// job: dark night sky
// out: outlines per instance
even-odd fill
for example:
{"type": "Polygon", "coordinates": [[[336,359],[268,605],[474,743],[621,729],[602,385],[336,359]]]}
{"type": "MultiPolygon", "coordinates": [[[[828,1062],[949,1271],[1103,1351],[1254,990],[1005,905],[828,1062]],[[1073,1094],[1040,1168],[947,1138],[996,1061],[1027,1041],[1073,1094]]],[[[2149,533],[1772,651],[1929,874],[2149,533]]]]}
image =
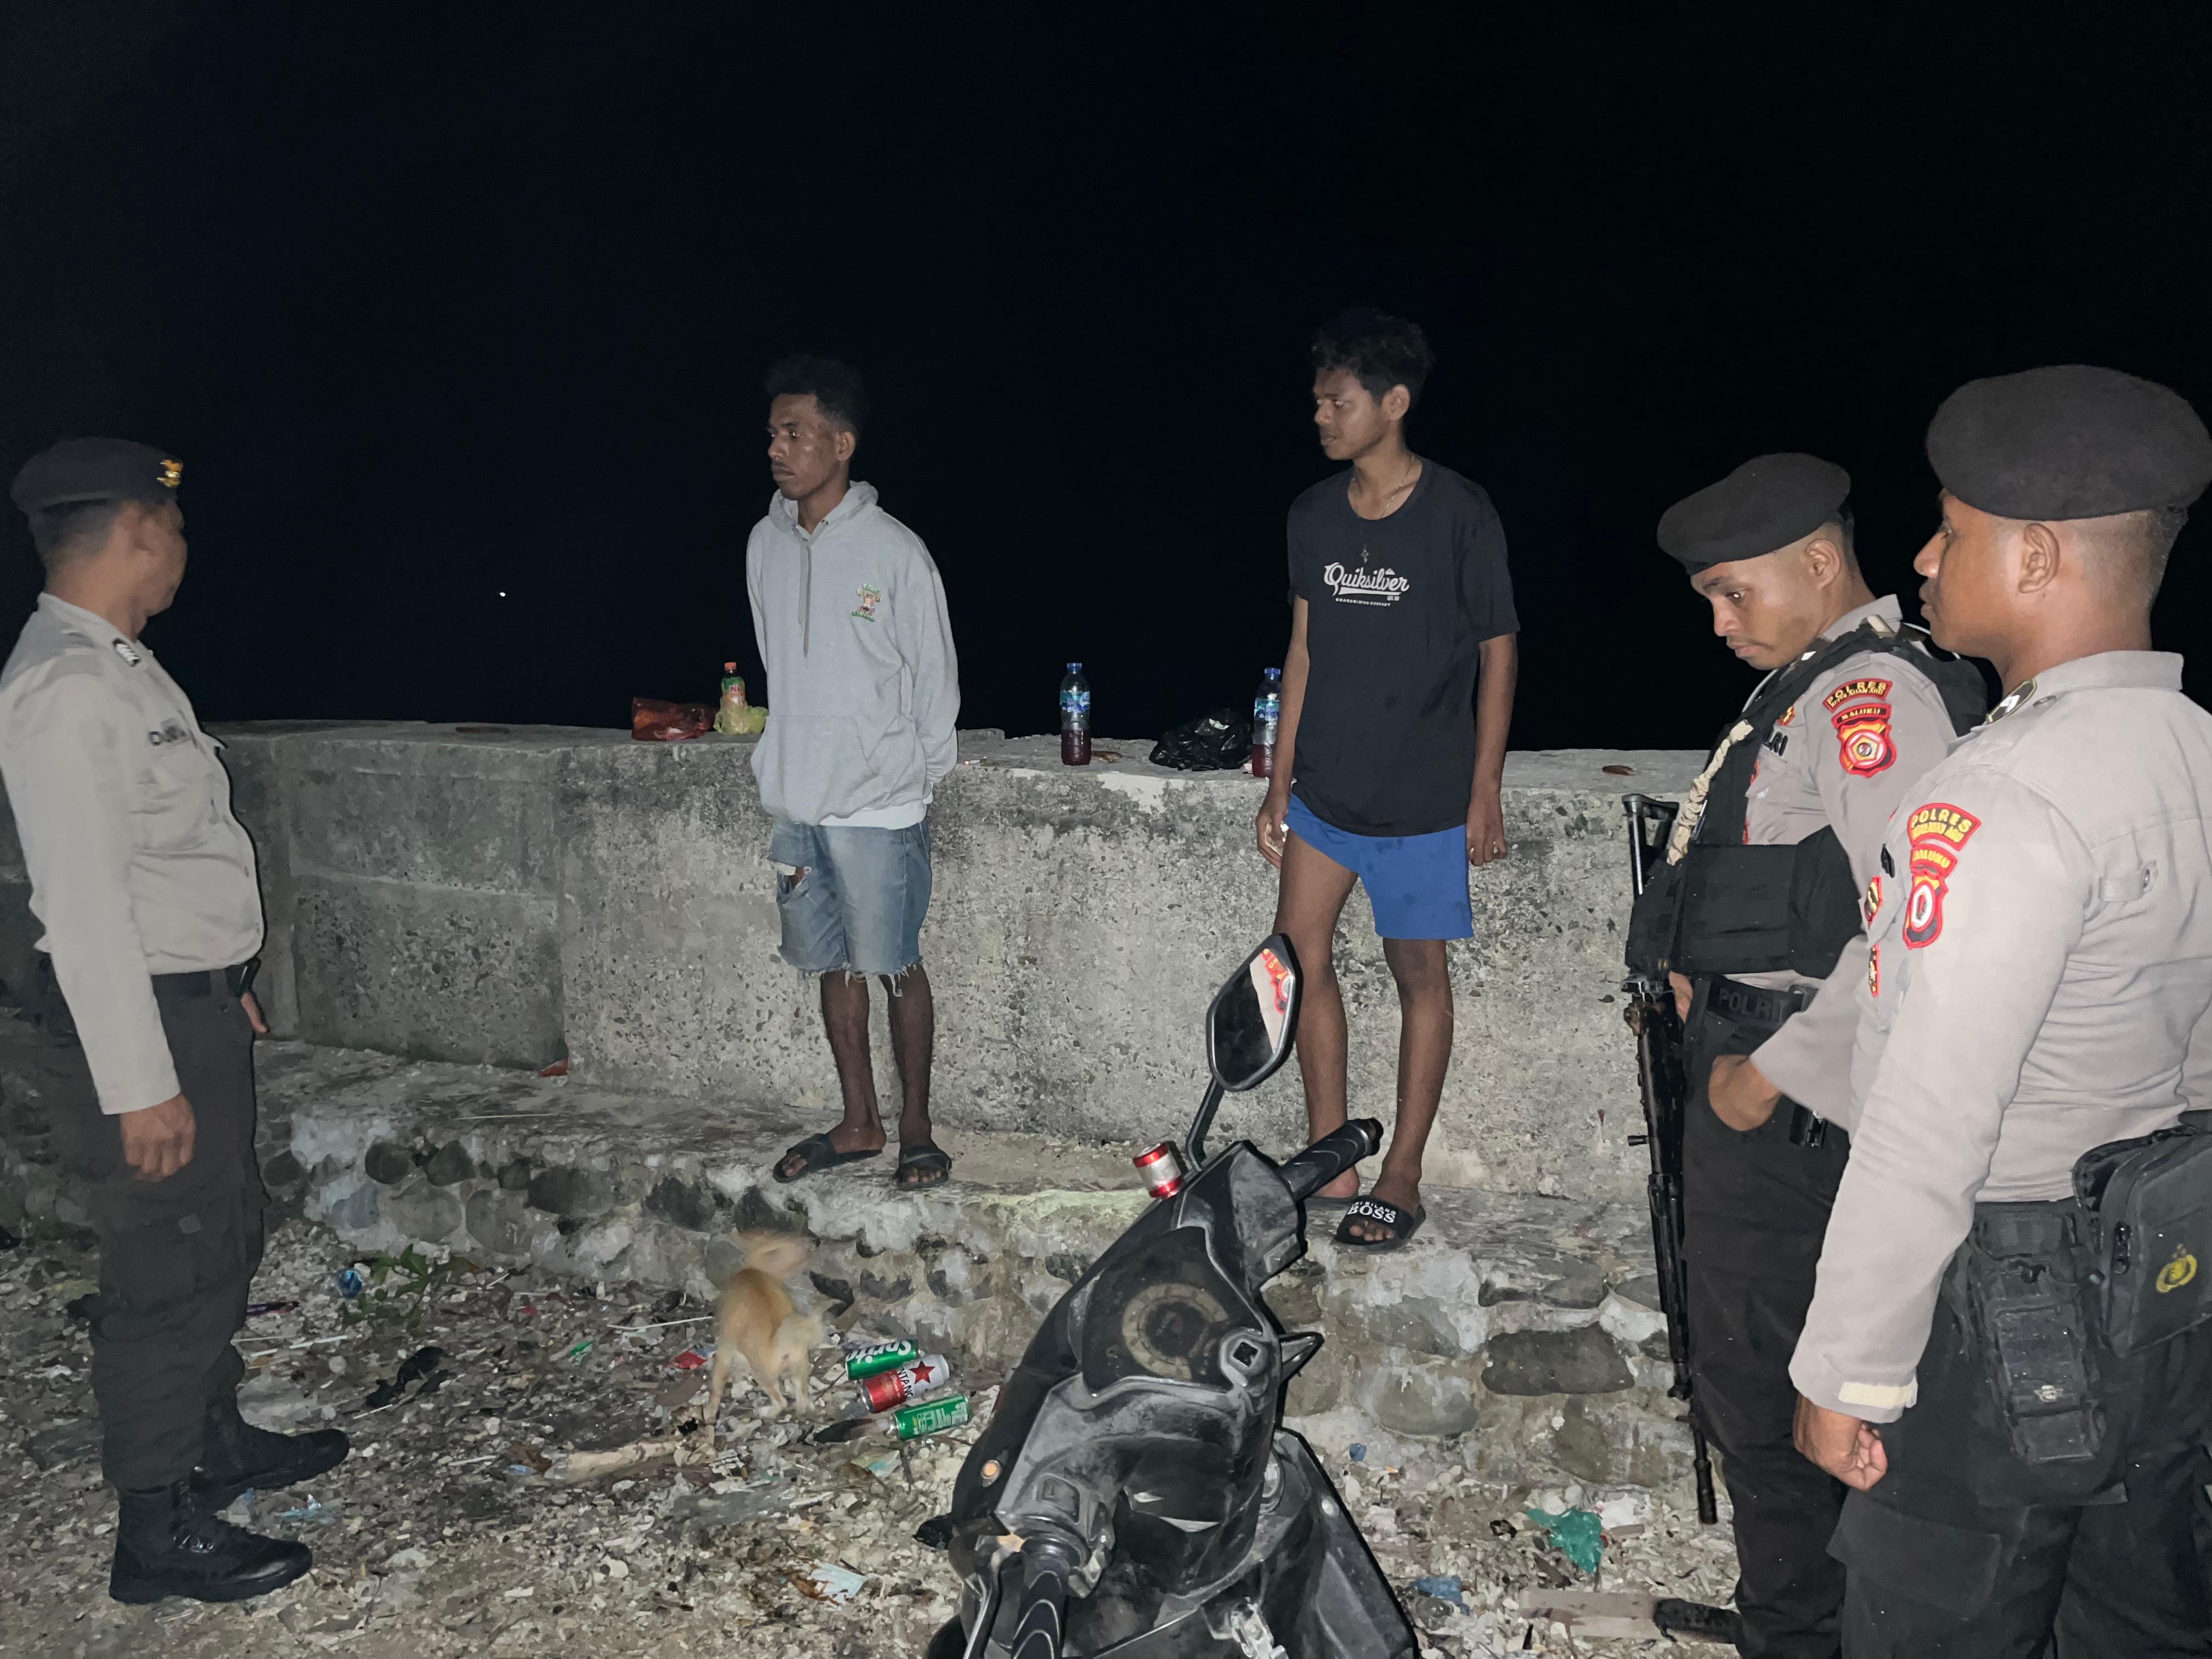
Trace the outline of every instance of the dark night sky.
{"type": "MultiPolygon", "coordinates": [[[[195,566],[179,606],[149,635],[210,717],[388,717],[621,725],[631,694],[710,698],[722,659],[753,658],[741,552],[766,500],[760,374],[794,347],[848,355],[871,377],[878,410],[858,470],[931,545],[950,590],[969,724],[1042,730],[1064,658],[1089,664],[1102,732],[1141,734],[1244,695],[1284,640],[1283,509],[1325,466],[1310,438],[1307,337],[1341,302],[1365,298],[1423,321],[1442,360],[1414,428],[1415,447],[1487,484],[1507,525],[1525,633],[1515,745],[1703,744],[1747,684],[1650,535],[1662,507],[1757,451],[1809,447],[1851,469],[1870,577],[1904,588],[1934,508],[1920,436],[1939,398],[1963,379],[2058,360],[2103,362],[2169,382],[2212,411],[2206,35],[2180,9],[2010,8],[2002,33],[1927,13],[1901,28],[1807,23],[1769,8],[1753,36],[1667,19],[1614,33],[1606,9],[1552,8],[1533,26],[1438,25],[1410,9],[1179,10],[1032,11],[956,35],[957,9],[828,9],[818,28],[745,9],[75,3],[19,9],[0,44],[0,469],[57,438],[92,430],[146,439],[185,456],[195,566]]],[[[2203,644],[2212,530],[2187,532],[2158,619],[2167,646],[2203,644]]],[[[0,617],[11,629],[37,584],[20,520],[0,527],[0,617]]]]}

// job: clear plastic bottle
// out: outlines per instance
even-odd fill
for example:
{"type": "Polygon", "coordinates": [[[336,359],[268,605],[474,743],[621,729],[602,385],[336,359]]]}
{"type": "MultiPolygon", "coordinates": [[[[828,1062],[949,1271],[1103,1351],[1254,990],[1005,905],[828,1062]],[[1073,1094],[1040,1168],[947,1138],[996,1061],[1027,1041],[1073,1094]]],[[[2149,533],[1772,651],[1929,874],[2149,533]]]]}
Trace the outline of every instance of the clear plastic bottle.
{"type": "Polygon", "coordinates": [[[1273,762],[1279,727],[1282,671],[1275,666],[1266,669],[1255,696],[1251,755],[1251,773],[1256,778],[1267,779],[1273,775],[1273,762]]]}
{"type": "Polygon", "coordinates": [[[1091,689],[1079,661],[1068,664],[1060,687],[1061,761],[1065,766],[1088,766],[1091,759],[1091,689]]]}

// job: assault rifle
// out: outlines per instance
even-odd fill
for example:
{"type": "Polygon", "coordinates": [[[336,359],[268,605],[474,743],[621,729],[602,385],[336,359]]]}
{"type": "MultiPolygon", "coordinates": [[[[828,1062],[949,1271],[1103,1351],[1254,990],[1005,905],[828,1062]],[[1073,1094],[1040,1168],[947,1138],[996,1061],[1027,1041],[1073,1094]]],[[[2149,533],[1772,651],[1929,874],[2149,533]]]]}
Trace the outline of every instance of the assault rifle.
{"type": "MultiPolygon", "coordinates": [[[[1631,1144],[1648,1146],[1650,1164],[1648,1189],[1661,1308],[1666,1320],[1674,1379],[1669,1396],[1688,1403],[1692,1391],[1684,1260],[1683,1135],[1689,1092],[1683,1061],[1683,1031],[1666,972],[1656,967],[1648,972],[1632,970],[1622,984],[1626,1023],[1635,1036],[1645,1133],[1631,1137],[1631,1144]]],[[[1632,892],[1640,901],[1649,872],[1662,856],[1678,810],[1677,805],[1632,793],[1623,798],[1629,841],[1632,892]]],[[[1717,1522],[1717,1510],[1709,1449],[1692,1408],[1690,1418],[1698,1517],[1705,1524],[1717,1522]]]]}

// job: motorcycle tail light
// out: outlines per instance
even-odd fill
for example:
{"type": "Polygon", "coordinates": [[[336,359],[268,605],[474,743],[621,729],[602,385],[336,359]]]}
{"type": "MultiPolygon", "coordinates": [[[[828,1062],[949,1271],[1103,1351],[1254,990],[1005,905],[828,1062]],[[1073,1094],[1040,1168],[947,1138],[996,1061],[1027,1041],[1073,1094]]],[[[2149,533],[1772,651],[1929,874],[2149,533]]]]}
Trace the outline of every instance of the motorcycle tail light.
{"type": "Polygon", "coordinates": [[[1175,1196],[1185,1184],[1185,1173],[1180,1154],[1172,1142],[1164,1141],[1135,1156],[1132,1162],[1144,1177],[1151,1194],[1158,1200],[1175,1196]]]}

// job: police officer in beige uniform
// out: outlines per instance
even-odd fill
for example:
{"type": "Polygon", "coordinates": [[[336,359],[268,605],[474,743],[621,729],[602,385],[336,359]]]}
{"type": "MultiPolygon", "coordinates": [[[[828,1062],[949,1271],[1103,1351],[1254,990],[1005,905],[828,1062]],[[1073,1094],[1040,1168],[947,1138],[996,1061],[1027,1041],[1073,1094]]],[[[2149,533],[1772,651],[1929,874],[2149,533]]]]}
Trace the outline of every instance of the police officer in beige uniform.
{"type": "Polygon", "coordinates": [[[2108,370],[2072,366],[1970,383],[1943,404],[1928,433],[1942,526],[1917,556],[1926,612],[1938,643],[1991,661],[2009,693],[1921,784],[1891,824],[1875,886],[1853,1080],[1861,1107],[1820,1263],[1817,1291],[1792,1361],[1801,1447],[1851,1487],[1832,1549],[1850,1571],[1844,1627],[1848,1656],[2039,1656],[2051,1641],[2067,1659],[2212,1655],[2212,1620],[2190,1516],[2211,1400],[2212,1136],[2182,1121],[2212,1077],[2212,719],[2182,694],[2180,659],[2151,650],[2150,605],[2185,510],[2212,479],[2212,436],[2172,391],[2108,370]]]}
{"type": "Polygon", "coordinates": [[[1903,624],[1897,599],[1874,595],[1856,565],[1844,469],[1810,454],[1758,456],[1668,510],[1656,537],[1711,608],[1713,629],[1742,662],[1767,672],[1714,750],[1634,920],[1631,954],[1668,964],[1685,1022],[1684,1064],[1692,1086],[1683,1133],[1686,1279],[1694,1410],[1723,1456],[1741,1577],[1736,1593],[1749,1659],[1834,1659],[1844,1573],[1826,1552],[1844,1492],[1794,1449],[1788,1357],[1812,1294],[1814,1267],[1849,1140],[1822,1121],[1838,1102],[1832,1079],[1848,1077],[1854,949],[1863,951],[1857,897],[1875,866],[1891,811],[1986,706],[1978,672],[1930,652],[1924,635],[1903,624]],[[1845,1018],[1816,1022],[1840,1001],[1845,1018]]]}
{"type": "Polygon", "coordinates": [[[186,567],[179,461],[138,443],[88,438],[60,444],[28,461],[12,485],[46,573],[45,591],[0,676],[0,766],[24,854],[49,966],[34,1010],[56,1046],[55,1129],[76,1172],[89,1183],[91,1218],[100,1242],[100,1286],[91,1329],[94,1386],[103,1425],[105,1472],[121,1496],[110,1592],[120,1601],[241,1600],[291,1582],[312,1565],[305,1546],[252,1534],[217,1517],[239,1492],[285,1486],[332,1468],[348,1450],[341,1431],[282,1437],[245,1424],[234,1396],[245,1368],[232,1343],[261,1254],[264,1192],[256,1160],[252,1041],[263,1027],[248,987],[264,933],[253,848],[231,811],[228,780],[187,698],[138,637],[147,620],[169,606],[186,567]]]}

